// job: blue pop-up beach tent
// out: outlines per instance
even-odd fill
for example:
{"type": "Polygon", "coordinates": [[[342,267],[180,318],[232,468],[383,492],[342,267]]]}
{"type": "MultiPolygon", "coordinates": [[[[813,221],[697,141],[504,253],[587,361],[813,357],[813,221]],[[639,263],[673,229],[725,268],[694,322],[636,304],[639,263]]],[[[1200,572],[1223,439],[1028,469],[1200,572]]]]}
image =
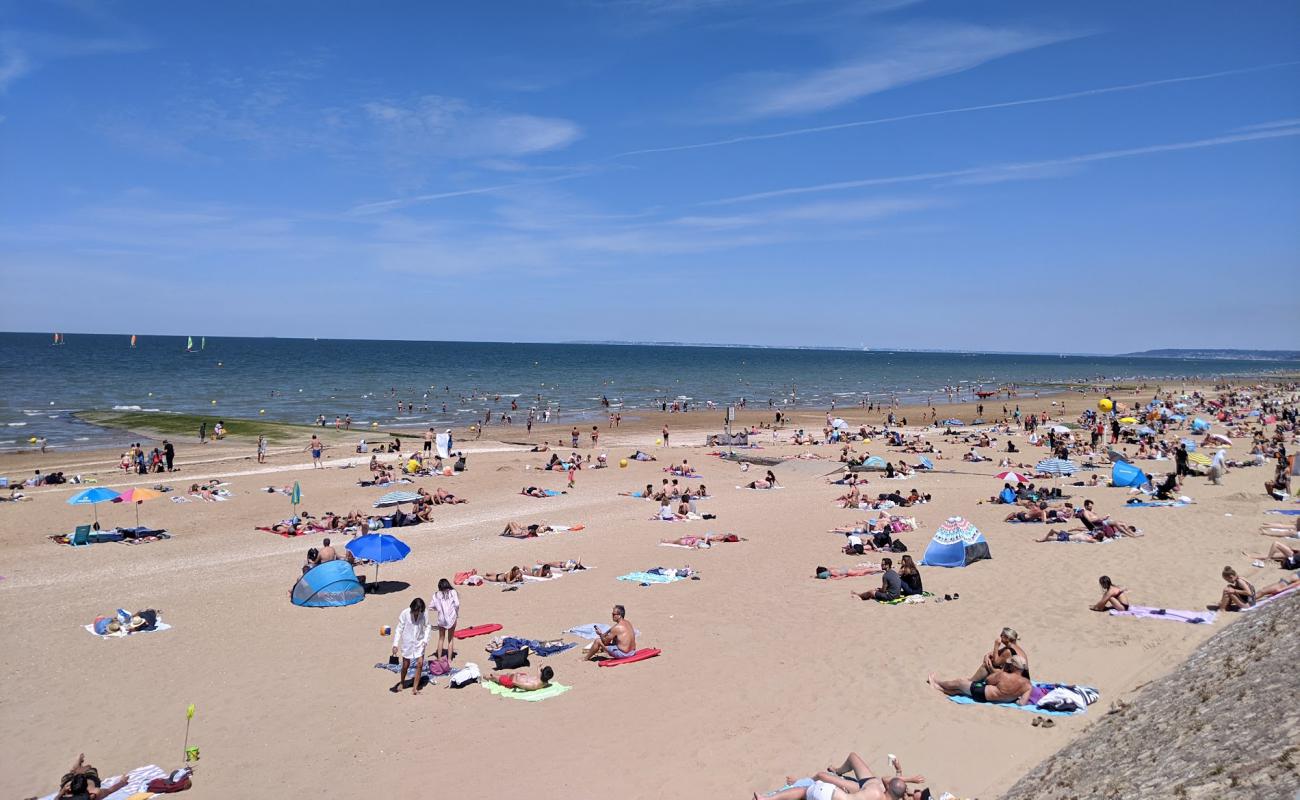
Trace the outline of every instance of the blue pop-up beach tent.
{"type": "Polygon", "coordinates": [[[1148,483],[1146,475],[1141,469],[1125,461],[1117,461],[1112,468],[1112,485],[1116,487],[1140,487],[1148,483]]]}
{"type": "Polygon", "coordinates": [[[322,563],[305,573],[293,588],[291,598],[293,605],[312,607],[326,607],[351,605],[362,601],[365,597],[364,588],[354,573],[352,565],[345,560],[340,559],[322,563]]]}
{"type": "Polygon", "coordinates": [[[961,517],[951,517],[938,528],[924,554],[921,564],[930,566],[953,567],[963,567],[975,561],[991,558],[987,542],[983,535],[973,524],[961,517]]]}
{"type": "Polygon", "coordinates": [[[1191,424],[1191,429],[1193,432],[1200,433],[1208,431],[1212,425],[1207,421],[1200,418],[1195,418],[1191,424]]]}

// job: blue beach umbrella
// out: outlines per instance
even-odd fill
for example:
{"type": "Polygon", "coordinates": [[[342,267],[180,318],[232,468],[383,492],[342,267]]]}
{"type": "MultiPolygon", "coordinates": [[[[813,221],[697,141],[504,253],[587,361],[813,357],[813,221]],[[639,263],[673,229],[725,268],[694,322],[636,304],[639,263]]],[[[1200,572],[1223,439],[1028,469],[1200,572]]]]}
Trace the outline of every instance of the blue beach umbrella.
{"type": "Polygon", "coordinates": [[[296,515],[296,506],[301,503],[302,493],[299,482],[295,481],[289,497],[290,497],[291,503],[294,506],[296,515]]]}
{"type": "Polygon", "coordinates": [[[423,498],[418,493],[406,491],[394,491],[385,494],[375,501],[373,505],[376,508],[399,505],[403,503],[414,502],[421,500],[423,498]]]}
{"type": "Polygon", "coordinates": [[[403,560],[410,552],[410,546],[393,536],[386,534],[368,534],[354,539],[345,546],[356,558],[367,559],[376,563],[376,583],[378,579],[378,563],[386,562],[403,560]]]}
{"type": "MultiPolygon", "coordinates": [[[[94,507],[103,502],[109,502],[119,497],[118,493],[103,487],[94,487],[77,492],[66,501],[68,505],[83,505],[88,504],[94,507]]],[[[94,508],[95,523],[98,527],[97,508],[94,508]]]]}

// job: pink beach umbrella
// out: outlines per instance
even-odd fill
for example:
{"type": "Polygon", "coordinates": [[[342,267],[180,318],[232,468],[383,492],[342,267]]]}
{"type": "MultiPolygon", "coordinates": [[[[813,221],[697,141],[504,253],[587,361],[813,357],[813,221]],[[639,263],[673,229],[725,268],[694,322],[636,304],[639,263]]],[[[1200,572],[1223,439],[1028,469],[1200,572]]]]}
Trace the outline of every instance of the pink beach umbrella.
{"type": "Polygon", "coordinates": [[[1032,479],[1019,473],[1012,471],[1005,471],[995,476],[997,479],[1012,483],[1030,483],[1032,479]]]}

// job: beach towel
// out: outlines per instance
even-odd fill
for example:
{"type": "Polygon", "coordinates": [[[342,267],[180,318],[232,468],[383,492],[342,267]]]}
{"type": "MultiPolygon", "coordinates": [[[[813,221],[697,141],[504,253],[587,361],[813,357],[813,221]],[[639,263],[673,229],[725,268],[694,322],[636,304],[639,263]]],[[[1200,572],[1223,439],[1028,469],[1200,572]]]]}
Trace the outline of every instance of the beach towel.
{"type": "Polygon", "coordinates": [[[621,658],[607,658],[596,662],[598,666],[605,667],[611,667],[645,660],[656,657],[661,654],[662,650],[655,648],[643,648],[638,650],[629,656],[621,658]]]}
{"type": "Polygon", "coordinates": [[[567,692],[571,687],[566,685],[554,683],[545,688],[532,691],[520,691],[509,689],[491,681],[483,681],[480,685],[494,695],[511,699],[535,702],[551,698],[567,692]]]}
{"type": "MultiPolygon", "coordinates": [[[[609,624],[599,623],[593,623],[577,626],[563,632],[565,633],[589,640],[593,640],[607,632],[610,628],[609,624]]],[[[639,636],[641,631],[634,629],[635,635],[639,636]]]]}
{"type": "Polygon", "coordinates": [[[454,635],[457,640],[488,634],[503,629],[501,624],[490,623],[457,630],[454,635]]]}
{"type": "Polygon", "coordinates": [[[1143,508],[1166,507],[1181,507],[1189,505],[1191,503],[1176,501],[1145,501],[1147,502],[1128,503],[1124,506],[1127,508],[1143,508]]]}
{"type": "MultiPolygon", "coordinates": [[[[147,792],[147,786],[151,780],[168,777],[168,773],[156,765],[149,765],[133,770],[126,775],[127,783],[122,789],[107,796],[106,800],[126,800],[136,794],[147,792]]],[[[120,780],[123,776],[118,775],[103,780],[101,785],[107,786],[120,780]]],[[[57,794],[57,792],[44,795],[40,800],[54,800],[57,794]]]]}
{"type": "Polygon", "coordinates": [[[924,592],[918,595],[904,595],[892,600],[875,600],[878,604],[894,606],[906,604],[918,604],[924,602],[926,598],[934,597],[933,593],[928,592],[924,592]]]}
{"type": "MultiPolygon", "coordinates": [[[[1009,708],[1049,716],[1073,716],[1086,713],[1086,708],[1069,712],[1044,709],[1032,704],[1022,706],[1015,703],[978,703],[970,697],[962,696],[948,696],[949,700],[955,703],[966,705],[976,705],[999,708],[1009,708]]],[[[1034,681],[1035,694],[1044,694],[1059,684],[1046,684],[1034,681]]],[[[1095,694],[1097,690],[1091,690],[1095,694]]]]}
{"type": "Polygon", "coordinates": [[[502,646],[490,653],[492,658],[496,658],[509,651],[520,649],[527,646],[532,654],[542,657],[547,657],[562,652],[576,646],[576,643],[554,644],[547,644],[540,641],[509,636],[502,639],[502,646]]]}
{"type": "MultiPolygon", "coordinates": [[[[427,681],[427,685],[434,685],[436,682],[432,670],[435,659],[426,656],[421,674],[427,681]]],[[[386,670],[396,675],[400,673],[400,661],[397,665],[386,662],[381,662],[374,665],[375,668],[386,670]]],[[[414,664],[408,666],[407,676],[407,680],[411,680],[414,672],[414,664]]]]}
{"type": "Polygon", "coordinates": [[[100,634],[96,633],[93,623],[83,626],[86,631],[97,638],[106,639],[127,638],[138,634],[152,632],[169,630],[172,626],[160,621],[153,628],[143,629],[134,633],[126,634],[100,634]]]}
{"type": "Polygon", "coordinates": [[[1113,616],[1133,617],[1147,619],[1163,619],[1180,622],[1199,624],[1211,624],[1216,620],[1217,612],[1209,611],[1188,611],[1156,608],[1141,606],[1132,606],[1126,611],[1111,609],[1109,613],[1113,616]]]}
{"type": "Polygon", "coordinates": [[[1300,515],[1300,509],[1271,509],[1264,512],[1271,514],[1294,516],[1300,515]]]}
{"type": "Polygon", "coordinates": [[[633,572],[618,577],[617,580],[633,582],[641,584],[666,584],[684,580],[685,578],[681,576],[673,574],[663,574],[648,572],[633,572]]]}

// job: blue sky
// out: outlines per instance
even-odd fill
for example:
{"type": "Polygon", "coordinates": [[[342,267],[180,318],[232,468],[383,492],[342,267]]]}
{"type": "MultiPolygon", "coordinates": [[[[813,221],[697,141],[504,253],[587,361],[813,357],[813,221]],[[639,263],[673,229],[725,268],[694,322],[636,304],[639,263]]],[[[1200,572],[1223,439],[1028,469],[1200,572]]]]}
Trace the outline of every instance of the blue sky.
{"type": "Polygon", "coordinates": [[[66,2],[0,2],[0,330],[545,341],[618,339],[1109,352],[1168,346],[1297,347],[1300,325],[1300,6],[1293,2],[989,2],[882,0],[563,0],[554,3],[66,2]]]}

